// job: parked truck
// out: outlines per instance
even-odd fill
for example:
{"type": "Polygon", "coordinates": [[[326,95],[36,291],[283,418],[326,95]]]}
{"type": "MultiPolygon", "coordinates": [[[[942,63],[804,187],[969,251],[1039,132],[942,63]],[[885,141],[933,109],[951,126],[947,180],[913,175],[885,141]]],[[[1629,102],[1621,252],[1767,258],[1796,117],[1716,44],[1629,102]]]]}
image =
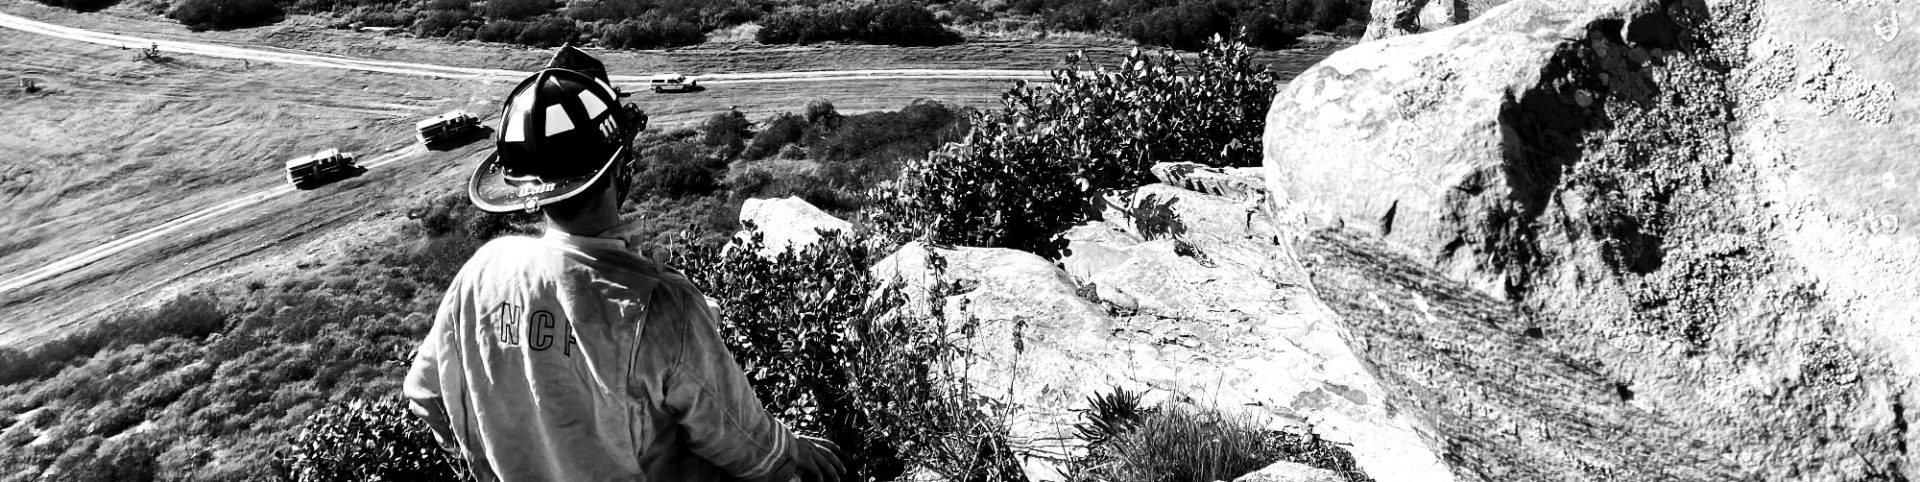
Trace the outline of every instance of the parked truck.
{"type": "Polygon", "coordinates": [[[298,189],[307,189],[337,178],[352,174],[359,169],[354,154],[342,152],[337,149],[326,149],[311,155],[286,161],[285,166],[288,182],[298,189]]]}
{"type": "Polygon", "coordinates": [[[699,90],[697,80],[693,80],[684,75],[675,73],[653,75],[649,83],[653,92],[657,93],[672,92],[689,92],[699,90]]]}
{"type": "Polygon", "coordinates": [[[416,122],[416,136],[421,144],[430,148],[444,143],[463,139],[480,128],[479,120],[476,116],[464,111],[458,110],[416,122]]]}

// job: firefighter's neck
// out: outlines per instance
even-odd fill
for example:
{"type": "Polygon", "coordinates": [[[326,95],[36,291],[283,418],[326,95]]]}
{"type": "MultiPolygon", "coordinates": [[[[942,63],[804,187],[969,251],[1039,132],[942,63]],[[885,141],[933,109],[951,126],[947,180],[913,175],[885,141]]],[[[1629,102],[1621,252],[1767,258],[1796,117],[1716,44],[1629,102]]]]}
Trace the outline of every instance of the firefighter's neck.
{"type": "Polygon", "coordinates": [[[544,211],[547,229],[556,230],[578,236],[597,236],[612,230],[620,224],[617,199],[613,189],[601,189],[587,202],[574,205],[575,209],[565,211],[549,210],[544,211]]]}

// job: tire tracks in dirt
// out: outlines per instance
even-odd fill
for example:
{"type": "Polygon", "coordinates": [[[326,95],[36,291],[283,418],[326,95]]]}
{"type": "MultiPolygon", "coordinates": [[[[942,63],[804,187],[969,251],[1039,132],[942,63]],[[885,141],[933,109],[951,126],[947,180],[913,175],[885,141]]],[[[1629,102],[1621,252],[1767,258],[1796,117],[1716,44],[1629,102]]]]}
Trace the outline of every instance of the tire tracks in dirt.
{"type": "MultiPolygon", "coordinates": [[[[205,221],[219,218],[223,215],[265,202],[296,191],[292,186],[277,187],[248,195],[183,215],[162,223],[85,250],[41,267],[0,281],[0,294],[11,292],[68,272],[79,269],[119,253],[142,246],[149,242],[167,238],[180,231],[205,221]]],[[[371,170],[425,153],[425,149],[416,144],[405,148],[387,153],[361,164],[364,169],[371,170]]]]}
{"type": "MultiPolygon", "coordinates": [[[[457,67],[418,63],[386,61],[215,45],[174,40],[158,39],[100,32],[37,21],[0,12],[0,27],[51,37],[130,49],[157,48],[162,52],[245,60],[448,79],[518,81],[529,73],[509,70],[457,67]]],[[[905,80],[926,79],[949,80],[1049,80],[1049,76],[1043,71],[979,69],[898,69],[894,70],[860,70],[746,73],[692,75],[691,79],[711,85],[770,82],[819,82],[865,80],[905,80]]],[[[646,85],[650,75],[610,75],[611,82],[628,85],[646,85]]]]}

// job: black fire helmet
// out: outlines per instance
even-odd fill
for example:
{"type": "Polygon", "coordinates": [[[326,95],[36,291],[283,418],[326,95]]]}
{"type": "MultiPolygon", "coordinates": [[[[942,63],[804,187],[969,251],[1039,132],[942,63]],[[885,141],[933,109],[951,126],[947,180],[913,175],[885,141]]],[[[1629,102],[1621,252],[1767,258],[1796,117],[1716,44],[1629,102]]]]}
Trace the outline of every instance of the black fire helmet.
{"type": "Polygon", "coordinates": [[[622,159],[630,157],[627,135],[631,130],[623,107],[618,101],[619,94],[607,81],[602,63],[570,47],[562,47],[546,68],[531,75],[513,89],[504,102],[494,153],[481,163],[470,178],[468,193],[473,204],[488,212],[535,211],[541,207],[580,195],[606,175],[625,175],[622,159]]]}

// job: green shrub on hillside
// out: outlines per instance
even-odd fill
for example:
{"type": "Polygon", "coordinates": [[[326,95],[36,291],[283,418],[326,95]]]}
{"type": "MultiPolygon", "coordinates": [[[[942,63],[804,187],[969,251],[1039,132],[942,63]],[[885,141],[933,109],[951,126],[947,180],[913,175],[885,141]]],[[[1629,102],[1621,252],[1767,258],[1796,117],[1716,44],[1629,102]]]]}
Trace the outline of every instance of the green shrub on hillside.
{"type": "Polygon", "coordinates": [[[852,41],[876,44],[907,46],[928,46],[953,44],[963,40],[958,34],[948,29],[924,6],[909,2],[893,2],[849,7],[821,7],[789,10],[763,19],[756,40],[768,44],[808,44],[831,41],[852,41]]]}
{"type": "Polygon", "coordinates": [[[528,27],[528,22],[509,20],[498,19],[488,21],[475,32],[475,39],[485,42],[510,43],[517,42],[522,33],[528,27]]]}
{"type": "MultiPolygon", "coordinates": [[[[1015,457],[1006,447],[1006,420],[987,412],[979,403],[965,374],[956,372],[966,354],[954,343],[973,331],[948,325],[938,306],[907,309],[904,287],[874,278],[869,269],[880,255],[845,236],[827,234],[819,243],[797,250],[789,249],[770,259],[755,254],[764,246],[760,233],[753,232],[733,248],[697,247],[677,252],[668,264],[679,266],[704,293],[717,299],[722,319],[721,334],[770,412],[801,431],[824,436],[849,451],[856,475],[888,481],[904,472],[906,461],[914,461],[952,480],[1022,480],[1015,457]]],[[[951,287],[935,287],[926,299],[943,299],[951,287]]]]}
{"type": "Polygon", "coordinates": [[[515,43],[542,48],[553,48],[574,41],[580,32],[578,26],[572,21],[564,18],[548,16],[540,18],[528,23],[515,39],[515,43]]]}
{"type": "Polygon", "coordinates": [[[1334,31],[1351,22],[1365,23],[1368,7],[1367,0],[1015,0],[1005,4],[1005,13],[1020,15],[1038,15],[1046,28],[1067,31],[1116,33],[1145,45],[1191,50],[1204,49],[1210,37],[1244,33],[1249,44],[1262,48],[1277,49],[1293,46],[1303,34],[1311,30],[1334,31]]]}
{"type": "Polygon", "coordinates": [[[609,48],[632,49],[654,49],[678,47],[698,44],[704,42],[705,34],[696,24],[688,23],[672,17],[651,17],[623,20],[617,23],[606,24],[600,29],[599,40],[601,45],[609,48]]]}
{"type": "Polygon", "coordinates": [[[194,31],[213,30],[226,30],[263,25],[277,21],[285,14],[274,0],[181,0],[167,15],[194,31]]]}
{"type": "Polygon", "coordinates": [[[352,401],[396,394],[408,354],[428,329],[441,289],[484,239],[504,232],[524,232],[528,221],[521,215],[490,215],[467,206],[464,194],[452,194],[414,206],[397,242],[372,245],[372,251],[330,266],[305,268],[180,298],[152,310],[135,311],[27,353],[15,352],[0,367],[11,377],[0,381],[0,415],[22,419],[39,428],[0,436],[0,466],[21,478],[52,480],[259,480],[280,478],[265,461],[313,413],[352,401]]]}
{"type": "Polygon", "coordinates": [[[954,143],[904,166],[898,183],[875,194],[879,209],[872,215],[875,227],[898,238],[928,237],[932,242],[1015,248],[1051,257],[1062,249],[1055,234],[1089,217],[1091,197],[1100,190],[1132,188],[1152,181],[1149,169],[1154,163],[1184,161],[1217,166],[1254,166],[1260,163],[1265,114],[1278,87],[1276,75],[1254,62],[1246,44],[1215,39],[1191,64],[1172,53],[1150,54],[1134,50],[1117,69],[1085,70],[1081,55],[1070,56],[1068,68],[1052,71],[1052,84],[1032,85],[1021,82],[1002,96],[1005,109],[975,117],[964,142],[954,143]]]}
{"type": "Polygon", "coordinates": [[[370,403],[357,399],[345,405],[328,407],[310,416],[285,450],[275,453],[274,466],[292,482],[334,482],[382,480],[409,481],[455,481],[472,480],[463,460],[453,453],[441,448],[426,425],[410,412],[406,402],[395,396],[387,396],[370,403]]]}
{"type": "Polygon", "coordinates": [[[42,3],[51,6],[66,8],[81,12],[92,12],[104,9],[118,3],[120,0],[37,0],[42,3]]]}

